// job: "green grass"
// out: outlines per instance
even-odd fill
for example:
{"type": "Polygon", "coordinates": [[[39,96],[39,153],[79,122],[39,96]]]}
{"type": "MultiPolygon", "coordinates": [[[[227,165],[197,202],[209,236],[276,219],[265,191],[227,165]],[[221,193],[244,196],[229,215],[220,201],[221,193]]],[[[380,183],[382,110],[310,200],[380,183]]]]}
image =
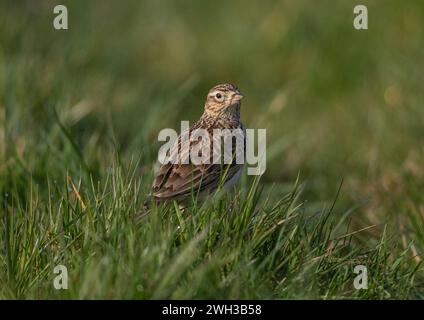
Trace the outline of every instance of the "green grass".
{"type": "Polygon", "coordinates": [[[321,299],[423,299],[424,293],[422,258],[424,253],[424,145],[424,116],[422,87],[424,6],[421,1],[368,1],[370,30],[357,32],[352,27],[354,1],[311,3],[307,1],[256,1],[247,6],[242,0],[222,3],[191,1],[129,1],[123,5],[113,1],[61,1],[68,6],[70,30],[54,31],[52,24],[54,1],[2,1],[0,5],[0,298],[49,299],[107,298],[116,299],[188,298],[321,299]],[[244,175],[235,191],[206,202],[192,201],[184,212],[173,204],[155,206],[147,216],[142,214],[144,201],[151,185],[159,145],[157,133],[166,126],[179,130],[179,120],[195,121],[199,117],[207,89],[220,82],[235,82],[244,94],[242,118],[246,128],[267,128],[267,170],[260,180],[244,175]],[[69,290],[55,290],[53,268],[60,263],[69,268],[69,290]],[[368,266],[368,290],[354,290],[355,265],[368,266]]]}
{"type": "Polygon", "coordinates": [[[6,267],[2,275],[2,295],[7,298],[142,298],[323,298],[392,298],[417,297],[418,293],[413,284],[416,271],[410,268],[406,251],[394,260],[390,261],[390,241],[385,233],[372,245],[366,237],[356,244],[352,234],[347,234],[343,222],[350,219],[351,212],[343,213],[342,219],[336,219],[332,208],[310,213],[300,201],[300,188],[297,184],[277,202],[270,203],[255,183],[233,196],[202,204],[195,202],[184,212],[172,205],[155,207],[148,215],[137,213],[142,204],[143,194],[140,190],[141,182],[133,168],[124,166],[113,169],[105,178],[104,184],[83,179],[78,193],[69,190],[66,183],[49,183],[45,199],[40,199],[39,192],[30,185],[27,205],[22,205],[13,198],[9,200],[2,224],[4,231],[2,240],[5,252],[1,263],[6,267]],[[69,267],[70,285],[67,291],[56,291],[52,285],[52,270],[58,263],[69,267]],[[358,291],[353,288],[353,267],[360,264],[368,266],[372,272],[368,290],[358,291]]]}

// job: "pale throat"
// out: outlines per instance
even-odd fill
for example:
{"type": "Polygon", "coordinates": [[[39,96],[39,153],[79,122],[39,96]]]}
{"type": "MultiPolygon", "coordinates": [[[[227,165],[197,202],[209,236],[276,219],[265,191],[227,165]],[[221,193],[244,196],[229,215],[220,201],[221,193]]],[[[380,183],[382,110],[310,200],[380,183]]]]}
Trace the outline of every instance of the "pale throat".
{"type": "Polygon", "coordinates": [[[239,120],[240,118],[240,102],[237,102],[222,110],[215,110],[212,108],[205,108],[205,112],[208,116],[213,117],[225,118],[229,120],[239,120]]]}

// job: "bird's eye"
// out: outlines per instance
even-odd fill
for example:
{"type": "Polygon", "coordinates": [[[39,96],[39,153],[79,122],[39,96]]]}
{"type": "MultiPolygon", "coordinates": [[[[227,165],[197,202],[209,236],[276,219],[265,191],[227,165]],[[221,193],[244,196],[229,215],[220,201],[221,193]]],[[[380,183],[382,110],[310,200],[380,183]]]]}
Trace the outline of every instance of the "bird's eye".
{"type": "Polygon", "coordinates": [[[222,97],[221,93],[218,93],[215,95],[217,99],[221,99],[222,97]]]}

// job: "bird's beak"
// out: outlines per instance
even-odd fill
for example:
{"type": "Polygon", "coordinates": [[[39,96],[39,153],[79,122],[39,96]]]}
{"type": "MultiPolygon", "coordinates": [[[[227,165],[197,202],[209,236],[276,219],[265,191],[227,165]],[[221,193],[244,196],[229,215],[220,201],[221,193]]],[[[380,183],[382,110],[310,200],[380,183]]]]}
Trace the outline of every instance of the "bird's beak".
{"type": "Polygon", "coordinates": [[[242,93],[241,95],[241,92],[237,90],[234,95],[232,100],[236,102],[241,100],[244,97],[242,93]]]}

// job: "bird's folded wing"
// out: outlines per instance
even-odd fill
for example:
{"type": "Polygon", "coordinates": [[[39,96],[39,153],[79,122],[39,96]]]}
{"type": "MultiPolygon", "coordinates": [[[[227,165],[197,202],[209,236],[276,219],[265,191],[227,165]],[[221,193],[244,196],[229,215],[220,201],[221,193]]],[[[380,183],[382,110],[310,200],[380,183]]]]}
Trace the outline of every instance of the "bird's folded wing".
{"type": "MultiPolygon", "coordinates": [[[[170,151],[169,155],[165,159],[164,164],[160,167],[153,184],[153,197],[163,199],[178,197],[185,197],[189,195],[193,192],[195,193],[207,190],[213,190],[217,188],[219,184],[229,180],[242,168],[234,163],[235,161],[229,164],[213,164],[214,153],[218,152],[212,146],[212,141],[207,141],[212,152],[208,163],[195,165],[189,162],[190,158],[190,149],[199,144],[205,144],[204,140],[192,141],[186,146],[181,141],[181,135],[170,151]]],[[[207,146],[205,145],[199,145],[202,152],[207,146]]],[[[238,149],[234,143],[233,150],[238,149]]],[[[222,160],[222,154],[218,158],[222,160]]]]}
{"type": "Polygon", "coordinates": [[[193,192],[194,194],[207,190],[214,190],[224,181],[230,180],[241,168],[241,167],[234,165],[216,165],[216,164],[196,166],[190,165],[175,165],[169,164],[161,167],[153,186],[153,197],[162,199],[178,197],[185,197],[189,195],[193,192]]]}

